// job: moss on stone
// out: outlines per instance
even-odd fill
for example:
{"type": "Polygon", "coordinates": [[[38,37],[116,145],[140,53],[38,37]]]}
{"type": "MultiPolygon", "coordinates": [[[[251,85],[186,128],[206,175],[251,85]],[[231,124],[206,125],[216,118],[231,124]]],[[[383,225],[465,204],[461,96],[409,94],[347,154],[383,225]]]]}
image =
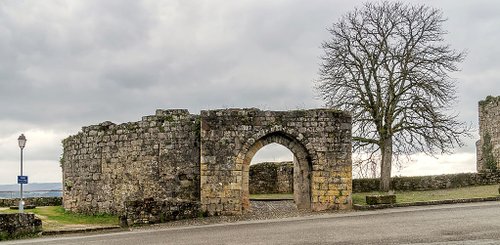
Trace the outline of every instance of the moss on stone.
{"type": "Polygon", "coordinates": [[[500,96],[494,97],[496,96],[487,96],[485,100],[479,101],[479,105],[483,108],[487,105],[493,103],[498,103],[496,104],[500,103],[500,96]]]}
{"type": "Polygon", "coordinates": [[[162,116],[157,116],[157,120],[162,123],[165,122],[173,122],[175,120],[173,116],[171,115],[164,115],[162,116]]]}
{"type": "Polygon", "coordinates": [[[0,231],[0,241],[6,240],[10,237],[9,236],[8,232],[4,231],[0,231]]]}
{"type": "Polygon", "coordinates": [[[62,168],[64,165],[64,155],[65,154],[61,153],[59,160],[60,167],[62,168]]]}
{"type": "Polygon", "coordinates": [[[126,123],[125,126],[126,129],[132,131],[137,129],[138,128],[138,124],[136,123],[126,123]]]}
{"type": "Polygon", "coordinates": [[[200,117],[195,117],[192,126],[192,132],[194,132],[196,141],[195,144],[198,148],[200,140],[201,136],[201,121],[200,117]]]}
{"type": "Polygon", "coordinates": [[[306,117],[307,115],[307,110],[293,110],[295,111],[291,111],[291,112],[294,118],[295,117],[306,117]]]}
{"type": "Polygon", "coordinates": [[[483,137],[483,143],[482,148],[484,165],[486,169],[495,170],[497,169],[497,162],[493,154],[492,149],[493,151],[493,146],[491,142],[491,138],[490,133],[486,132],[483,137]]]}
{"type": "Polygon", "coordinates": [[[73,187],[73,183],[70,181],[65,181],[64,185],[67,191],[71,191],[72,187],[73,187]]]}

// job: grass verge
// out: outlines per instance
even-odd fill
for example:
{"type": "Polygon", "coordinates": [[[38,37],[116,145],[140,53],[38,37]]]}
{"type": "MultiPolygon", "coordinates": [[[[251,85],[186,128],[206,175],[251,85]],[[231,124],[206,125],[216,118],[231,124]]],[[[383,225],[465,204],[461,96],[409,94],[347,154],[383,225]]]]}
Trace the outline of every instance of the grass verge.
{"type": "MultiPolygon", "coordinates": [[[[33,213],[42,220],[42,227],[44,231],[71,229],[94,227],[112,226],[119,225],[119,219],[117,216],[104,214],[100,215],[86,215],[78,214],[67,212],[60,206],[46,206],[44,207],[37,207],[34,209],[25,210],[26,213],[33,213]]],[[[19,211],[17,210],[4,209],[6,210],[0,210],[0,213],[16,213],[19,211]]]]}
{"type": "MultiPolygon", "coordinates": [[[[460,199],[467,198],[486,197],[499,196],[498,185],[487,185],[483,186],[475,186],[459,188],[422,191],[407,191],[395,192],[397,203],[403,203],[423,201],[445,200],[450,199],[460,199]]],[[[293,199],[293,194],[251,194],[249,198],[258,200],[273,199],[293,199]]],[[[354,204],[366,205],[366,201],[365,197],[368,195],[373,195],[386,194],[381,192],[365,192],[363,193],[353,193],[352,198],[354,204]]]]}
{"type": "Polygon", "coordinates": [[[293,200],[293,193],[289,193],[285,194],[250,194],[250,199],[258,200],[275,199],[288,199],[293,200]]]}

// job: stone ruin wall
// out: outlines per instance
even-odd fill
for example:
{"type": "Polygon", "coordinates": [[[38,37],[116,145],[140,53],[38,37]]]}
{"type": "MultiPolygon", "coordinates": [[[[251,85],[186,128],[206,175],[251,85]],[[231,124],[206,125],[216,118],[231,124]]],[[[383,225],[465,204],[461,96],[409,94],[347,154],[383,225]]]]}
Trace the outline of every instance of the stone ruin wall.
{"type": "Polygon", "coordinates": [[[42,223],[41,219],[37,217],[32,213],[0,213],[0,243],[3,243],[2,240],[7,240],[19,238],[26,236],[36,236],[40,234],[42,230],[42,223]]]}
{"type": "Polygon", "coordinates": [[[489,96],[484,100],[479,102],[479,128],[480,140],[476,142],[477,158],[477,172],[486,170],[496,166],[496,169],[500,169],[500,97],[495,97],[489,96]]]}
{"type": "Polygon", "coordinates": [[[293,162],[289,161],[290,162],[263,162],[251,165],[249,171],[249,190],[250,194],[278,194],[293,193],[293,173],[294,167],[293,162]]]}
{"type": "Polygon", "coordinates": [[[156,115],[143,117],[141,121],[122,124],[118,125],[108,122],[83,128],[81,132],[64,140],[63,144],[64,150],[62,160],[64,209],[81,213],[124,213],[124,202],[129,201],[134,201],[152,198],[156,200],[169,200],[169,202],[199,202],[199,116],[192,115],[186,110],[157,110],[156,115]]]}
{"type": "Polygon", "coordinates": [[[143,223],[194,217],[201,215],[231,215],[243,213],[248,207],[248,174],[251,157],[262,147],[271,143],[280,143],[295,153],[294,168],[298,169],[294,189],[304,208],[314,210],[337,209],[347,209],[351,207],[352,176],[351,151],[351,118],[348,114],[334,110],[322,109],[291,111],[263,111],[256,109],[225,109],[204,111],[199,116],[190,114],[187,110],[157,110],[155,115],[143,117],[141,121],[119,124],[108,122],[82,128],[81,132],[64,140],[61,164],[63,171],[63,205],[66,210],[81,213],[110,213],[124,215],[128,223],[143,223]]]}

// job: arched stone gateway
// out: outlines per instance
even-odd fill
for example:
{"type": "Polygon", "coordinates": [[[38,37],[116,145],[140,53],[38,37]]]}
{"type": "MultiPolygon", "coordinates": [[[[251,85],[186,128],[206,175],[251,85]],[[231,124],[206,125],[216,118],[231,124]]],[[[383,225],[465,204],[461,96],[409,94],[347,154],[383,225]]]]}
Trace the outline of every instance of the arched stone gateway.
{"type": "Polygon", "coordinates": [[[237,163],[241,163],[243,167],[242,177],[243,181],[242,186],[242,209],[246,211],[249,207],[249,169],[250,163],[254,155],[263,147],[272,143],[277,143],[282,145],[289,149],[294,154],[294,200],[298,209],[310,209],[311,199],[310,187],[312,163],[310,155],[305,147],[297,140],[292,136],[281,131],[277,131],[264,136],[249,147],[245,145],[243,148],[237,159],[237,163]]]}
{"type": "Polygon", "coordinates": [[[327,209],[343,209],[351,207],[352,176],[351,151],[351,123],[349,115],[339,111],[323,109],[292,111],[261,111],[257,109],[227,109],[225,110],[201,111],[201,160],[200,165],[201,209],[211,214],[240,214],[249,208],[248,175],[249,163],[256,152],[265,145],[272,143],[282,144],[293,152],[297,168],[295,190],[295,200],[298,207],[319,211],[327,209]]]}

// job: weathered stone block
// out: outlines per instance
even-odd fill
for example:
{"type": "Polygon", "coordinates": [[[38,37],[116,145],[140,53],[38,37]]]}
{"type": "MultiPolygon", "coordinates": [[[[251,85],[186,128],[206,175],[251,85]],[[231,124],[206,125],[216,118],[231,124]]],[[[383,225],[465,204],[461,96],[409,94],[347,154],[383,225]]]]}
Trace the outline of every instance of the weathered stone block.
{"type": "Polygon", "coordinates": [[[396,203],[396,195],[392,194],[389,194],[385,195],[367,195],[366,198],[366,203],[369,205],[388,204],[391,204],[396,203]]]}
{"type": "Polygon", "coordinates": [[[10,239],[25,235],[36,234],[42,231],[42,223],[40,219],[36,218],[34,214],[20,213],[14,214],[0,214],[0,241],[4,239],[10,239]]]}

